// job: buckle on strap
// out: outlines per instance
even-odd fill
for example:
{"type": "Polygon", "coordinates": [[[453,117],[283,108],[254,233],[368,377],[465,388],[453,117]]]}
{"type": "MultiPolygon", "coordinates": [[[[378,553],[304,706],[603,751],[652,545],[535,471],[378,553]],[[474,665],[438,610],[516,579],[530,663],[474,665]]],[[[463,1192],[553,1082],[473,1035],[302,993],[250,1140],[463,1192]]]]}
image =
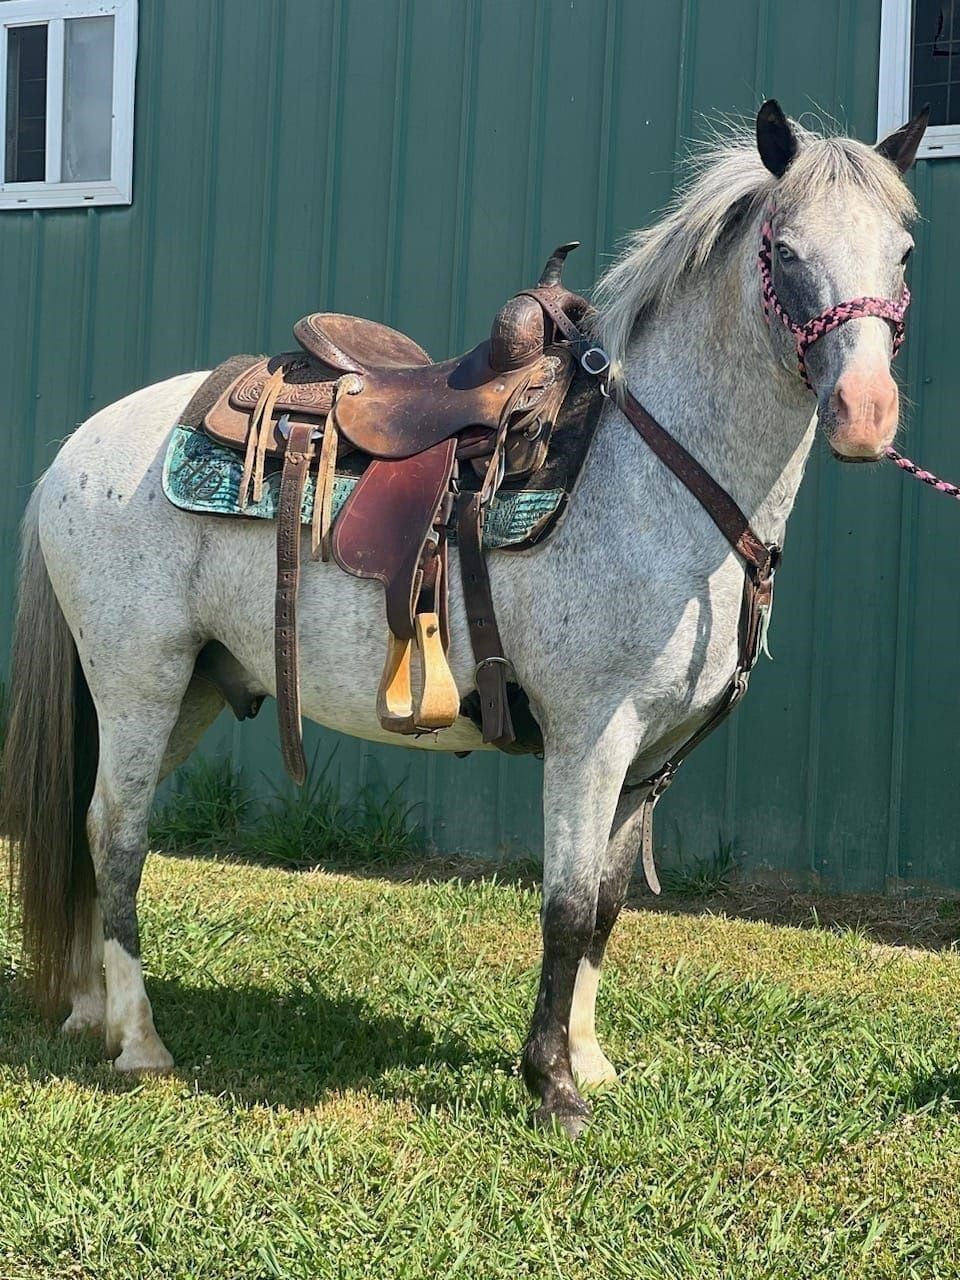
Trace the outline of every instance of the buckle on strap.
{"type": "Polygon", "coordinates": [[[671,761],[667,761],[657,773],[647,780],[652,785],[645,803],[654,806],[673,781],[678,766],[671,761]]]}
{"type": "Polygon", "coordinates": [[[602,347],[594,345],[587,348],[580,356],[580,362],[583,369],[592,376],[600,377],[609,370],[611,362],[609,356],[602,347]]]}
{"type": "Polygon", "coordinates": [[[476,664],[474,672],[474,680],[475,684],[481,670],[489,664],[498,664],[510,669],[511,673],[515,674],[512,662],[507,657],[494,655],[485,658],[476,664]]]}

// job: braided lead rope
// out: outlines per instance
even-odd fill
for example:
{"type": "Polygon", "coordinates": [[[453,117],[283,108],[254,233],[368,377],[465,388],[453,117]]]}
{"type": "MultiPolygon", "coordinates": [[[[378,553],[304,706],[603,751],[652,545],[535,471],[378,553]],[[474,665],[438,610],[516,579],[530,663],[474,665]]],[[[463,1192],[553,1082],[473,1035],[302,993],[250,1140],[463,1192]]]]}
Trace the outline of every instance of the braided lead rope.
{"type": "Polygon", "coordinates": [[[884,451],[885,457],[901,470],[923,482],[936,490],[954,498],[960,500],[960,486],[951,483],[943,480],[902,455],[889,445],[884,451]]]}
{"type": "Polygon", "coordinates": [[[905,316],[912,297],[906,283],[898,300],[869,297],[861,297],[846,301],[824,310],[803,325],[796,323],[782,305],[776,293],[772,275],[773,209],[768,209],[761,231],[758,261],[762,287],[762,299],[764,314],[768,323],[772,311],[793,336],[797,352],[799,372],[806,386],[813,391],[806,369],[805,356],[810,347],[823,336],[852,320],[869,316],[885,319],[893,326],[893,357],[899,352],[905,338],[905,316]]]}

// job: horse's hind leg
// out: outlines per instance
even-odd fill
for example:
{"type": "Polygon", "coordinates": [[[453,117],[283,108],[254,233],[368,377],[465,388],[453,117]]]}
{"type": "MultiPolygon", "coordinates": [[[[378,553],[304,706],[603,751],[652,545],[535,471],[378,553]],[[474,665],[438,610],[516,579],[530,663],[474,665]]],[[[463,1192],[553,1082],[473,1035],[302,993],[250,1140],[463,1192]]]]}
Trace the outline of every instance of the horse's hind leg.
{"type": "Polygon", "coordinates": [[[641,835],[642,805],[646,793],[642,788],[623,793],[618,804],[610,838],[607,845],[598,894],[595,928],[588,951],[579,964],[573,996],[569,1028],[569,1046],[573,1074],[580,1088],[616,1082],[617,1072],[598,1044],[595,1022],[595,1009],[603,958],[608,939],[625,901],[637,855],[641,835]]]}
{"type": "Polygon", "coordinates": [[[151,671],[151,695],[143,696],[143,686],[112,690],[109,706],[98,700],[100,731],[100,760],[95,790],[87,819],[103,928],[103,957],[106,986],[105,1035],[107,1050],[119,1071],[169,1072],[174,1061],[158,1036],[143,981],[136,899],[147,849],[147,825],[158,778],[170,736],[180,712],[182,694],[189,679],[193,659],[161,664],[164,669],[151,671]]]}
{"type": "Polygon", "coordinates": [[[546,755],[544,779],[544,811],[545,845],[542,918],[543,960],[537,1002],[523,1057],[523,1075],[528,1088],[541,1102],[535,1117],[538,1124],[559,1124],[571,1137],[579,1133],[590,1113],[574,1082],[571,1057],[570,1025],[578,973],[591,948],[596,931],[598,900],[606,847],[623,779],[635,748],[632,742],[611,731],[602,742],[582,754],[546,755]]]}
{"type": "MultiPolygon", "coordinates": [[[[84,939],[83,949],[77,948],[72,959],[70,994],[71,1012],[60,1029],[66,1035],[103,1031],[106,1015],[106,991],[104,979],[104,932],[99,900],[95,899],[89,939],[84,939]]],[[[177,720],[169,736],[160,772],[161,778],[166,776],[190,755],[202,735],[223,708],[224,701],[218,690],[206,681],[193,677],[183,695],[177,720]]]]}

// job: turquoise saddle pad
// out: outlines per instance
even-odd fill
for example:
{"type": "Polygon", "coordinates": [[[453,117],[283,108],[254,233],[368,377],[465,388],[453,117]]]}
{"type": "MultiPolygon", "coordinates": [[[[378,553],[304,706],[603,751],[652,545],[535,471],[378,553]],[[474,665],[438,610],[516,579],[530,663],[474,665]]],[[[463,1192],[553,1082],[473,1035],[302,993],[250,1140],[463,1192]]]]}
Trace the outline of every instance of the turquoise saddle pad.
{"type": "MultiPolygon", "coordinates": [[[[218,443],[201,431],[179,425],[173,431],[165,456],[162,478],[164,495],[177,507],[193,513],[275,519],[279,505],[280,473],[266,475],[260,502],[250,501],[242,511],[238,502],[243,459],[237,452],[218,443]]],[[[565,496],[562,489],[502,491],[492,503],[484,526],[484,545],[490,548],[503,548],[525,542],[542,522],[556,511],[565,496]]],[[[336,517],[358,481],[358,477],[337,474],[334,481],[333,512],[336,517]]],[[[315,480],[311,473],[306,485],[301,510],[302,523],[307,524],[312,520],[315,480]]]]}

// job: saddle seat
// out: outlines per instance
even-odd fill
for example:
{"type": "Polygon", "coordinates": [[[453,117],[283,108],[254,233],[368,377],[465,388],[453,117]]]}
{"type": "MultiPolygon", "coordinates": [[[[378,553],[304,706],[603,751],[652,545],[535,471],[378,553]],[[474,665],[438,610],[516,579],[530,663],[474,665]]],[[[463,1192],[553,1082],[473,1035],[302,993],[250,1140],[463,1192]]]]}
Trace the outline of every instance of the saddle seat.
{"type": "Polygon", "coordinates": [[[400,733],[432,732],[451,725],[460,713],[460,696],[447,663],[447,540],[455,519],[485,739],[500,746],[513,741],[503,656],[482,549],[483,514],[505,477],[524,477],[544,464],[554,424],[570,387],[583,340],[577,327],[589,304],[563,288],[559,276],[572,243],[555,250],[536,287],[509,300],[496,315],[489,339],[461,356],[435,364],[413,339],[379,322],[333,313],[308,314],[293,327],[301,350],[255,361],[228,385],[205,416],[203,426],[212,437],[244,454],[239,503],[260,499],[267,458],[283,459],[278,518],[276,627],[277,689],[284,760],[294,780],[302,781],[306,771],[301,742],[296,620],[302,502],[309,474],[314,473],[312,548],[314,558],[331,559],[352,575],[380,581],[385,589],[389,644],[376,706],[382,727],[400,733]],[[336,458],[348,452],[366,462],[360,479],[333,526],[332,501],[336,458]],[[422,659],[419,685],[412,679],[411,656],[415,646],[422,659]]]}
{"type": "Polygon", "coordinates": [[[359,317],[334,313],[313,313],[299,320],[293,330],[294,337],[306,352],[335,373],[363,373],[378,369],[396,369],[430,365],[430,357],[415,341],[403,333],[378,322],[359,317]]]}

